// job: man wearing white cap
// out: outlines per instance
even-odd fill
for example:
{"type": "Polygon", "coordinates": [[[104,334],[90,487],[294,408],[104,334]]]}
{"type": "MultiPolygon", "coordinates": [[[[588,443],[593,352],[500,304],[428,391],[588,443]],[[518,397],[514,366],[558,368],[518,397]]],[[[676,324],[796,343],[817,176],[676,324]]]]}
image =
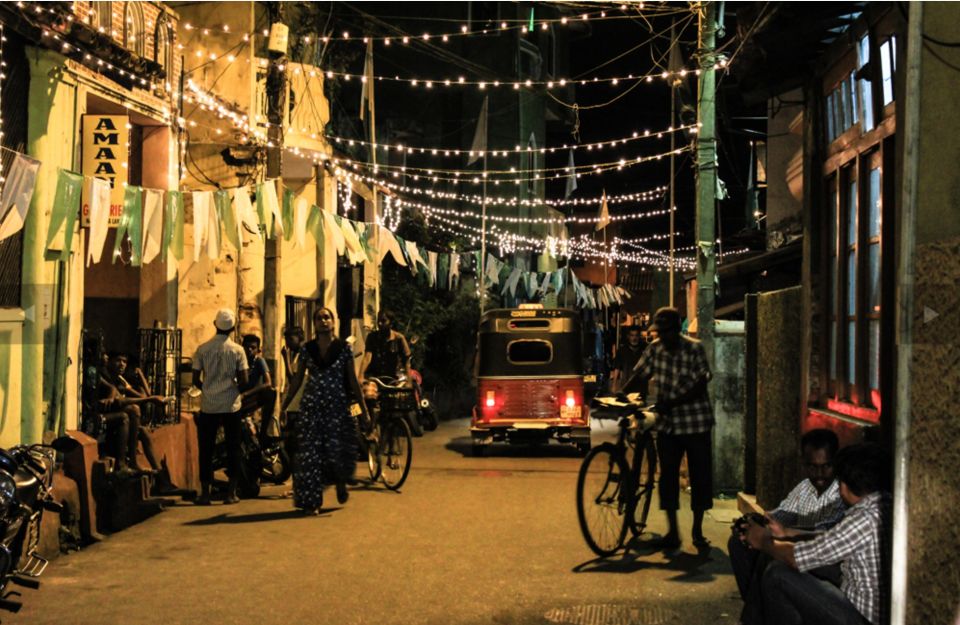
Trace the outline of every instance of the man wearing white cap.
{"type": "Polygon", "coordinates": [[[229,338],[236,324],[236,317],[231,309],[219,309],[214,320],[216,336],[199,346],[193,358],[193,385],[202,390],[201,411],[197,419],[198,445],[202,491],[196,503],[209,506],[211,486],[213,479],[212,457],[218,428],[223,426],[231,478],[224,504],[238,503],[236,477],[240,472],[241,450],[240,446],[241,424],[240,411],[242,402],[240,388],[246,385],[248,380],[248,367],[246,355],[242,347],[229,338]]]}

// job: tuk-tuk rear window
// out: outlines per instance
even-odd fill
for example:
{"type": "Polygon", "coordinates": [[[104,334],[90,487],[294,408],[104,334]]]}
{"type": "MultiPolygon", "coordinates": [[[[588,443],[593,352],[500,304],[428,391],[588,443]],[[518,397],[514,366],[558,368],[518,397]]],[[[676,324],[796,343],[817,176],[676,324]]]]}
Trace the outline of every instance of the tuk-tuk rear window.
{"type": "Polygon", "coordinates": [[[525,330],[548,329],[550,328],[550,319],[513,319],[508,322],[508,327],[512,330],[525,330]]]}
{"type": "Polygon", "coordinates": [[[510,342],[507,346],[507,358],[510,363],[523,365],[544,364],[551,362],[553,354],[553,346],[549,341],[543,340],[517,340],[510,342]]]}

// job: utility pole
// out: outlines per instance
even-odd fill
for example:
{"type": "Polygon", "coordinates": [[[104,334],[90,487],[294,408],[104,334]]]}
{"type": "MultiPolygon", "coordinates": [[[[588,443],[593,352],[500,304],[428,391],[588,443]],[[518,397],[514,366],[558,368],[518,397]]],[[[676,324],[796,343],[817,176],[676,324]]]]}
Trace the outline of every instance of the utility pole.
{"type": "MultiPolygon", "coordinates": [[[[282,243],[281,238],[275,235],[265,240],[264,265],[263,330],[264,357],[267,361],[273,377],[277,379],[281,339],[282,299],[282,285],[281,264],[282,243]]],[[[268,71],[266,86],[268,137],[266,172],[266,182],[272,184],[282,176],[283,126],[286,103],[286,34],[279,38],[285,42],[281,50],[269,50],[271,60],[268,71]]],[[[283,29],[283,2],[266,3],[270,21],[272,34],[275,29],[283,29]]]]}
{"type": "Polygon", "coordinates": [[[716,81],[715,72],[716,2],[708,1],[701,4],[699,15],[699,62],[701,70],[698,94],[698,119],[700,126],[698,130],[697,153],[696,253],[697,261],[697,336],[702,342],[712,368],[714,360],[714,334],[716,255],[715,251],[717,163],[715,129],[715,99],[716,81]]]}

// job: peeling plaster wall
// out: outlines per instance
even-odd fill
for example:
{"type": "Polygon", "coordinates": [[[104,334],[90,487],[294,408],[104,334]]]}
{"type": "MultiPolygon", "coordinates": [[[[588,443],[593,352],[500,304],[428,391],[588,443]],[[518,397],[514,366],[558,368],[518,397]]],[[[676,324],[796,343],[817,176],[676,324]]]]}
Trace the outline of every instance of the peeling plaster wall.
{"type": "Polygon", "coordinates": [[[719,321],[716,328],[715,343],[715,368],[712,392],[714,396],[716,424],[713,437],[714,455],[714,488],[716,492],[736,493],[744,488],[745,425],[744,420],[745,370],[745,346],[744,321],[719,321]]]}
{"type": "MultiPolygon", "coordinates": [[[[907,623],[949,623],[957,619],[960,602],[960,530],[955,513],[960,507],[960,285],[960,181],[953,171],[960,158],[960,120],[957,116],[956,99],[959,73],[945,64],[960,65],[960,49],[924,45],[921,60],[920,124],[914,286],[910,395],[908,485],[908,507],[907,623]],[[931,55],[931,47],[940,58],[931,55]]],[[[941,41],[957,41],[960,6],[952,3],[924,3],[923,34],[941,41]]]]}
{"type": "Polygon", "coordinates": [[[758,503],[768,509],[775,506],[800,479],[799,454],[799,429],[801,369],[800,354],[802,325],[801,314],[801,286],[788,289],[759,294],[757,306],[758,327],[757,348],[758,352],[757,375],[757,462],[756,493],[758,503]]]}

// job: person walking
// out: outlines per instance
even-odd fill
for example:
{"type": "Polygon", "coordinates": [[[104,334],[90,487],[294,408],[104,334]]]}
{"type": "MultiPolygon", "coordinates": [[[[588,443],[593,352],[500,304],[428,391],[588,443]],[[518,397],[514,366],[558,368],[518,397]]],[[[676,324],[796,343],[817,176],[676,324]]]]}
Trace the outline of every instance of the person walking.
{"type": "Polygon", "coordinates": [[[313,319],[316,338],[303,345],[300,358],[301,364],[291,382],[283,402],[283,410],[286,410],[307,378],[306,387],[302,395],[296,433],[297,449],[293,465],[294,506],[311,515],[318,514],[323,502],[323,490],[326,485],[335,484],[338,503],[344,504],[348,499],[347,483],[353,480],[358,452],[357,427],[350,409],[352,403],[357,402],[364,416],[366,409],[354,366],[353,351],[347,343],[335,337],[335,320],[333,312],[326,307],[315,311],[313,319]]]}
{"type": "Polygon", "coordinates": [[[241,421],[240,412],[242,404],[240,388],[248,384],[248,367],[246,355],[242,347],[230,339],[230,335],[236,324],[236,316],[232,310],[220,309],[216,314],[214,323],[216,335],[198,348],[193,358],[193,385],[202,390],[201,411],[197,419],[199,461],[200,465],[201,493],[195,503],[208,506],[211,501],[211,490],[214,474],[212,459],[218,427],[223,427],[228,459],[229,483],[224,504],[236,504],[239,500],[237,493],[237,480],[241,467],[241,421]]]}
{"type": "MultiPolygon", "coordinates": [[[[715,421],[707,390],[707,383],[713,377],[701,342],[681,334],[681,316],[676,308],[664,307],[656,311],[653,325],[659,338],[647,346],[634,368],[632,377],[641,379],[640,388],[646,388],[645,381],[652,378],[656,384],[657,394],[655,411],[662,417],[657,440],[662,473],[659,482],[660,506],[667,516],[669,527],[661,542],[662,549],[678,549],[681,543],[677,522],[677,512],[679,508],[679,474],[683,454],[687,456],[691,487],[691,507],[693,514],[692,540],[697,550],[709,548],[709,542],[703,535],[702,524],[705,511],[712,508],[712,450],[711,431],[715,421]]],[[[624,386],[633,384],[632,378],[624,382],[624,386]]]]}

